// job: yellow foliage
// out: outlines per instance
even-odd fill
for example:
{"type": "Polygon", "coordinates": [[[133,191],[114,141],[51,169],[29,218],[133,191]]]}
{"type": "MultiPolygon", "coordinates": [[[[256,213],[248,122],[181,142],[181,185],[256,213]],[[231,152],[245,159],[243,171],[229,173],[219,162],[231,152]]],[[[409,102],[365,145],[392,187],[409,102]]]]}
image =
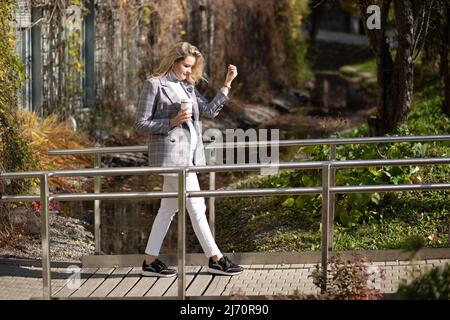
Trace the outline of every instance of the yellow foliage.
{"type": "MultiPolygon", "coordinates": [[[[90,147],[93,145],[85,134],[73,131],[65,122],[60,121],[57,115],[51,115],[45,118],[41,119],[33,112],[20,112],[19,116],[24,137],[28,143],[35,157],[39,162],[39,170],[49,170],[75,168],[92,167],[93,163],[92,156],[86,155],[48,155],[48,150],[63,149],[77,149],[90,147]]],[[[54,184],[67,188],[68,184],[67,179],[60,178],[55,180],[54,184]]]]}

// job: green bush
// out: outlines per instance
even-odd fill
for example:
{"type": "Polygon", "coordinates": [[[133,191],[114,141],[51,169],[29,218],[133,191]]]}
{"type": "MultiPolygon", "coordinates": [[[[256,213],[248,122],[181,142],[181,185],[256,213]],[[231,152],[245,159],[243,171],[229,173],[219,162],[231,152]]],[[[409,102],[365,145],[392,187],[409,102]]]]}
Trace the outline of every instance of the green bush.
{"type": "MultiPolygon", "coordinates": [[[[445,182],[445,177],[450,176],[450,169],[446,166],[387,166],[378,167],[347,169],[339,169],[336,174],[336,185],[341,186],[393,184],[415,184],[445,182]]],[[[450,155],[450,142],[408,143],[366,144],[341,145],[336,148],[338,160],[410,158],[431,157],[445,157],[450,155]]],[[[427,135],[447,133],[450,128],[450,119],[443,114],[440,108],[442,98],[436,95],[436,88],[432,87],[425,90],[415,102],[408,119],[408,123],[400,124],[390,136],[427,135]]],[[[368,222],[378,215],[380,206],[383,199],[391,199],[390,195],[386,196],[378,193],[367,194],[359,193],[339,195],[336,198],[336,220],[344,227],[351,228],[363,222],[368,222]]],[[[318,171],[310,171],[298,170],[291,173],[270,178],[263,183],[270,187],[278,187],[271,182],[277,181],[277,185],[301,187],[310,187],[319,186],[321,182],[321,176],[318,171]]],[[[307,146],[299,148],[298,153],[299,157],[320,161],[329,159],[330,150],[328,146],[307,146]]],[[[285,196],[280,202],[290,205],[298,204],[302,208],[320,206],[320,196],[310,197],[299,196],[295,198],[285,196]]],[[[362,125],[349,133],[337,136],[341,138],[365,137],[369,135],[367,125],[362,125]]]]}
{"type": "MultiPolygon", "coordinates": [[[[24,67],[18,58],[15,53],[15,39],[12,24],[15,1],[11,0],[5,0],[0,3],[0,166],[3,170],[12,171],[25,171],[34,168],[35,160],[29,147],[21,134],[21,129],[18,125],[17,116],[17,93],[23,82],[24,78],[24,67]]],[[[11,186],[13,193],[24,191],[31,185],[25,181],[14,181],[11,186]]]]}
{"type": "Polygon", "coordinates": [[[400,299],[411,300],[450,300],[450,265],[447,264],[443,267],[436,267],[431,269],[421,276],[413,280],[410,284],[400,283],[397,293],[400,299]]]}

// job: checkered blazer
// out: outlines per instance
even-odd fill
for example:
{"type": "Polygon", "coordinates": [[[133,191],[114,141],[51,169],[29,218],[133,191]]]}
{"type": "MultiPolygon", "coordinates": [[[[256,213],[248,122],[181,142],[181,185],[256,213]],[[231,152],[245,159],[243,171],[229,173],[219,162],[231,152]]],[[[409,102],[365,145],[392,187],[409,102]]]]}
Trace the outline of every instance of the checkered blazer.
{"type": "MultiPolygon", "coordinates": [[[[181,106],[181,100],[168,84],[168,80],[167,75],[161,77],[146,79],[139,99],[137,116],[135,124],[136,129],[141,132],[145,132],[149,134],[149,166],[189,166],[190,144],[190,132],[187,124],[180,125],[170,129],[170,119],[174,117],[178,112],[181,106]]],[[[212,119],[217,115],[229,98],[220,90],[211,102],[201,95],[192,84],[182,81],[182,85],[193,102],[193,110],[194,126],[196,130],[197,138],[197,145],[194,154],[193,165],[205,165],[205,156],[201,128],[199,120],[201,115],[212,119]]]]}

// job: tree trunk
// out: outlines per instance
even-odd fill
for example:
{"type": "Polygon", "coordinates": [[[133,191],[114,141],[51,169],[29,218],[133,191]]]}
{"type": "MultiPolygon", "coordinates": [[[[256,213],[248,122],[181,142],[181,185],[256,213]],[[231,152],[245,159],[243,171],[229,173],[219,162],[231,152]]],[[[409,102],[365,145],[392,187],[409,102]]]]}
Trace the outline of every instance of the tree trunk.
{"type": "MultiPolygon", "coordinates": [[[[377,65],[378,94],[377,111],[377,115],[368,120],[371,135],[381,136],[392,131],[398,123],[406,120],[411,105],[413,88],[413,63],[412,59],[413,41],[413,23],[414,19],[412,9],[412,4],[411,0],[394,0],[395,15],[399,41],[396,57],[394,62],[387,42],[385,36],[385,29],[391,0],[383,0],[380,5],[381,13],[381,30],[369,30],[364,22],[364,27],[368,36],[370,46],[376,57],[377,65]]],[[[367,7],[373,3],[369,0],[359,0],[360,8],[361,12],[366,19],[368,18],[366,11],[367,7]]]]}
{"type": "Polygon", "coordinates": [[[393,130],[397,124],[406,121],[412,103],[413,87],[413,65],[414,29],[414,19],[411,0],[394,0],[395,15],[398,33],[398,48],[394,66],[392,98],[394,102],[393,111],[389,110],[390,117],[385,121],[388,131],[393,130]]]}
{"type": "Polygon", "coordinates": [[[449,65],[450,61],[449,57],[450,35],[449,29],[450,27],[450,5],[447,1],[443,9],[444,16],[443,23],[444,36],[441,43],[440,52],[440,67],[441,75],[444,81],[444,89],[445,91],[444,96],[444,100],[442,105],[442,109],[444,113],[448,116],[450,116],[450,84],[449,65]]]}
{"type": "MultiPolygon", "coordinates": [[[[389,50],[389,46],[384,35],[391,0],[383,0],[380,5],[381,11],[381,16],[380,18],[381,26],[380,30],[375,29],[369,30],[365,21],[363,25],[369,40],[369,44],[376,58],[377,68],[378,97],[377,102],[377,114],[373,117],[369,118],[368,121],[370,135],[375,136],[382,135],[386,132],[384,119],[388,117],[387,112],[388,110],[392,110],[392,99],[388,98],[392,96],[392,86],[393,62],[391,54],[389,50]]],[[[366,22],[368,17],[366,11],[368,6],[372,4],[370,0],[359,0],[360,10],[366,22]]]]}
{"type": "Polygon", "coordinates": [[[317,0],[313,0],[312,2],[311,0],[311,12],[309,20],[309,40],[311,45],[315,44],[316,36],[317,36],[320,18],[322,8],[322,4],[317,0]]]}

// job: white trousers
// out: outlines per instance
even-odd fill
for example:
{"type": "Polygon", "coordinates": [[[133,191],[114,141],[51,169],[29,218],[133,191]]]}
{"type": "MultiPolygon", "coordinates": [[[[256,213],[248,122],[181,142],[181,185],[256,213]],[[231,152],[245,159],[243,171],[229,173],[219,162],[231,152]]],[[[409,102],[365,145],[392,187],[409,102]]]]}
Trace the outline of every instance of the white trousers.
{"type": "MultiPolygon", "coordinates": [[[[217,246],[213,237],[206,218],[206,208],[205,201],[203,197],[186,198],[186,206],[195,233],[207,258],[220,254],[220,251],[217,246]]],[[[163,240],[166,235],[174,215],[178,210],[178,198],[163,198],[158,212],[153,224],[145,252],[146,254],[158,257],[163,240]]],[[[197,174],[193,172],[189,172],[186,177],[186,191],[199,191],[200,189],[197,174]]],[[[164,176],[163,191],[178,191],[178,176],[164,176]]]]}

